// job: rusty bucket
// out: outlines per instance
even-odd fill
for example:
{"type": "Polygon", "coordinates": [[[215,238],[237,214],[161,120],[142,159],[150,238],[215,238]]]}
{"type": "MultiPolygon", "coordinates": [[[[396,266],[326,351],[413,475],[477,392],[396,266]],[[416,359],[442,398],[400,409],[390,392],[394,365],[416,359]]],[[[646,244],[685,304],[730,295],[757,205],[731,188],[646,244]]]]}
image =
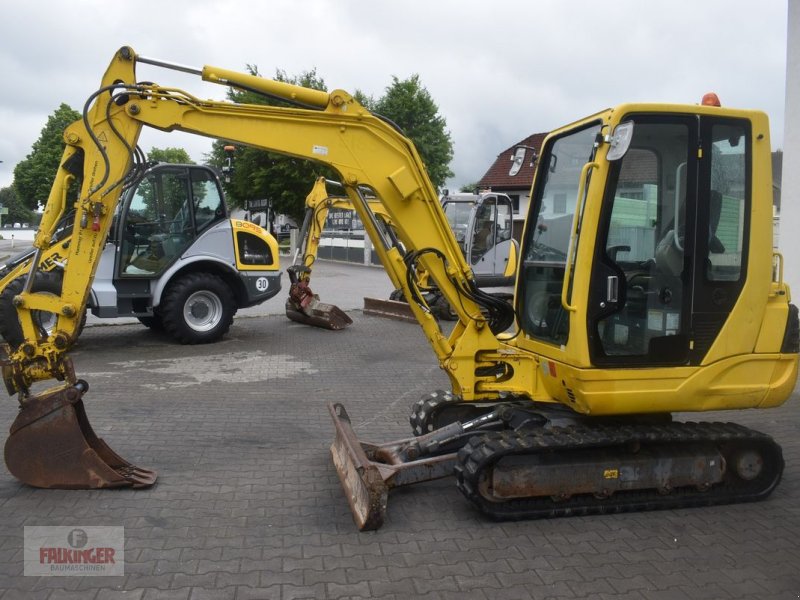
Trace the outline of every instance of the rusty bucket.
{"type": "Polygon", "coordinates": [[[156,472],[133,465],[116,454],[93,430],[87,418],[82,399],[89,386],[82,381],[25,400],[12,426],[5,447],[5,462],[10,472],[23,483],[40,488],[85,489],[126,487],[141,488],[152,486],[158,477],[156,472]]]}
{"type": "Polygon", "coordinates": [[[291,284],[289,295],[285,305],[287,317],[296,322],[317,327],[333,330],[340,330],[352,324],[352,319],[343,311],[335,305],[321,302],[318,296],[311,291],[307,282],[302,280],[291,284]]]}

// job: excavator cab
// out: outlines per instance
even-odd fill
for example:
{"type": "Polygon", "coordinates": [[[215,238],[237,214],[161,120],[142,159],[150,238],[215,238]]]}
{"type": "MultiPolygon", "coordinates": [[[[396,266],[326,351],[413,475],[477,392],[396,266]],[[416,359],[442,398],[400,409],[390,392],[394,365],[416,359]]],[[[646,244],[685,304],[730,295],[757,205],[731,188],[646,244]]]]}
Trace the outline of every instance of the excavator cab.
{"type": "Polygon", "coordinates": [[[748,336],[754,345],[758,330],[739,329],[727,321],[741,297],[762,284],[770,272],[771,243],[751,247],[753,134],[750,120],[726,117],[636,113],[625,116],[626,149],[608,157],[607,174],[597,172],[600,165],[594,162],[601,122],[590,121],[550,138],[541,160],[548,166],[534,188],[534,205],[529,220],[538,226],[528,228],[519,283],[518,309],[523,330],[539,349],[556,346],[574,349],[566,354],[575,366],[586,366],[585,354],[575,348],[585,343],[589,366],[607,368],[701,365],[720,338],[748,336]],[[575,264],[579,245],[593,245],[591,266],[575,264]],[[749,253],[755,252],[767,268],[761,272],[748,272],[749,253]],[[605,185],[588,199],[583,190],[604,174],[605,185]]]}

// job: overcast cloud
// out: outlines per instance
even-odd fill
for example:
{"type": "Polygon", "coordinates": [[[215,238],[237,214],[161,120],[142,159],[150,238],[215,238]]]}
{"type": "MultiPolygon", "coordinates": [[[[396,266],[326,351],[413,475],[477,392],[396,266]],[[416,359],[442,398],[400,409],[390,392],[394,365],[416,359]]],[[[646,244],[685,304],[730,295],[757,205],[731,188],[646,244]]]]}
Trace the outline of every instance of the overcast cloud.
{"type": "MultiPolygon", "coordinates": [[[[771,118],[773,147],[780,148],[783,138],[787,8],[785,0],[671,0],[662,2],[634,0],[421,1],[293,0],[171,0],[113,3],[102,0],[42,1],[4,2],[0,26],[0,71],[4,80],[0,102],[0,188],[12,184],[14,166],[27,155],[50,114],[63,102],[80,111],[118,47],[129,44],[141,55],[194,66],[206,64],[240,70],[253,63],[268,77],[279,67],[291,75],[316,67],[328,86],[380,96],[395,75],[403,79],[417,72],[445,117],[454,142],[452,188],[479,179],[501,151],[531,133],[547,131],[607,107],[627,101],[699,102],[703,92],[716,91],[725,105],[765,110],[771,118]]],[[[224,99],[226,88],[200,82],[197,78],[142,65],[137,70],[138,78],[181,88],[203,97],[224,99]]],[[[183,146],[198,163],[210,149],[210,141],[194,136],[153,132],[141,136],[142,148],[183,146]]]]}

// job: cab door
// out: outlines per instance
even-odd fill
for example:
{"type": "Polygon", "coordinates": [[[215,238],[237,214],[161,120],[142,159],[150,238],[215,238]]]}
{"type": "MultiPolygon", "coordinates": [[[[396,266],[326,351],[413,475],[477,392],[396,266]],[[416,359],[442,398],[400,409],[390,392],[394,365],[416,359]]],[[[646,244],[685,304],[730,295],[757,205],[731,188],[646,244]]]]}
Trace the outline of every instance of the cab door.
{"type": "Polygon", "coordinates": [[[604,196],[593,263],[587,314],[587,325],[592,363],[599,366],[649,366],[698,364],[712,344],[741,292],[746,254],[746,232],[749,221],[746,147],[749,135],[744,124],[706,117],[659,114],[629,115],[634,127],[630,147],[622,158],[612,163],[604,196]]]}

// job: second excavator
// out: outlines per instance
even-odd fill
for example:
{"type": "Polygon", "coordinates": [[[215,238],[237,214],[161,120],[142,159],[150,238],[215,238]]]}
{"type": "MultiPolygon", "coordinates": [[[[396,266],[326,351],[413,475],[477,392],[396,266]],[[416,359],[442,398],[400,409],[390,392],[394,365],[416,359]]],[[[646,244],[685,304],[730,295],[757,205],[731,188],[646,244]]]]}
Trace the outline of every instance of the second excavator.
{"type": "Polygon", "coordinates": [[[538,161],[517,270],[513,305],[479,290],[414,145],[393,124],[363,108],[348,92],[311,90],[214,67],[196,69],[147,58],[124,46],[114,56],[97,91],[88,99],[83,118],[65,131],[67,147],[36,238],[28,283],[40,266],[38,256],[48,249],[72,177],[83,180],[60,294],[40,294],[26,285],[14,300],[24,339],[10,349],[2,371],[9,392],[18,395],[21,409],[6,445],[6,464],[20,480],[43,487],[95,487],[152,485],[156,475],[121,460],[91,432],[82,401],[88,386],[76,378],[65,350],[78,325],[118,197],[136,166],[136,143],[142,127],[186,131],[324,163],[336,172],[394,286],[403,292],[452,387],[418,401],[410,417],[414,437],[377,445],[359,440],[341,403],[328,406],[337,430],[331,453],[359,529],[379,528],[385,517],[389,488],[454,474],[460,491],[485,515],[505,519],[599,513],[760,500],[768,496],[780,480],[784,462],[779,445],[769,436],[732,423],[678,421],[673,413],[779,407],[790,395],[796,382],[800,325],[782,274],[783,258],[772,250],[772,199],[769,124],[763,112],[722,107],[712,101],[698,105],[627,103],[589,116],[554,131],[546,138],[538,161]],[[202,100],[182,90],[136,79],[137,63],[199,74],[204,80],[278,97],[293,104],[290,108],[202,100]],[[416,278],[422,271],[433,281],[459,320],[446,332],[434,317],[416,278]],[[42,333],[31,315],[39,309],[59,315],[51,331],[42,333]],[[382,228],[370,203],[377,200],[392,222],[391,232],[382,228]],[[52,378],[63,382],[41,392],[35,386],[52,378]]]}

